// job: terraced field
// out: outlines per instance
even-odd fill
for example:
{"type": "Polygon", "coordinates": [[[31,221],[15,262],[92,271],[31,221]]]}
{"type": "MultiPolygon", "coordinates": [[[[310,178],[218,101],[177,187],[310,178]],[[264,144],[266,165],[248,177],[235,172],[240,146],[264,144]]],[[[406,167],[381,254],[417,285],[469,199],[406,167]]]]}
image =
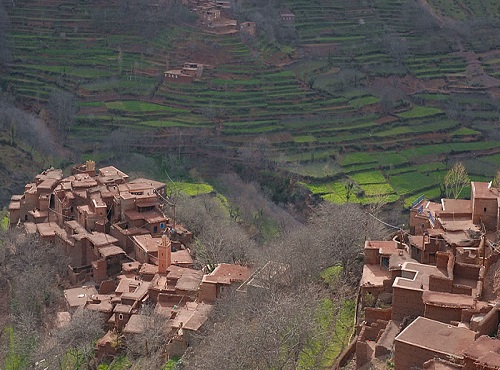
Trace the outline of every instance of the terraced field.
{"type": "MultiPolygon", "coordinates": [[[[493,177],[499,150],[500,46],[493,35],[485,34],[483,41],[490,47],[487,52],[474,40],[440,31],[439,19],[426,18],[412,3],[401,0],[348,1],[342,0],[286,0],[281,2],[296,14],[293,40],[283,43],[262,36],[250,42],[235,35],[217,35],[206,33],[196,23],[159,26],[151,37],[124,30],[118,32],[96,31],[95,12],[84,2],[73,3],[66,0],[27,1],[6,6],[11,18],[14,44],[13,59],[6,74],[0,75],[0,86],[33,110],[39,110],[55,88],[76,94],[79,105],[77,124],[70,133],[70,139],[88,155],[117,128],[152,135],[186,128],[203,133],[236,153],[240,147],[265,136],[270,144],[270,155],[280,170],[300,177],[314,193],[334,202],[355,201],[365,203],[403,199],[407,202],[423,193],[430,197],[439,196],[439,186],[447,167],[455,160],[465,160],[472,175],[493,177]],[[186,60],[208,64],[202,79],[191,84],[178,84],[162,81],[163,70],[180,67],[186,60]],[[417,22],[427,20],[428,34],[417,22]],[[349,183],[353,184],[352,192],[346,189],[349,183]]],[[[441,14],[453,15],[459,1],[435,0],[429,2],[441,14]]],[[[484,2],[484,8],[460,10],[457,20],[493,11],[492,4],[484,2]]],[[[244,1],[239,13],[240,20],[251,19],[259,7],[244,1]]],[[[101,11],[117,11],[117,4],[99,4],[101,11]]]]}

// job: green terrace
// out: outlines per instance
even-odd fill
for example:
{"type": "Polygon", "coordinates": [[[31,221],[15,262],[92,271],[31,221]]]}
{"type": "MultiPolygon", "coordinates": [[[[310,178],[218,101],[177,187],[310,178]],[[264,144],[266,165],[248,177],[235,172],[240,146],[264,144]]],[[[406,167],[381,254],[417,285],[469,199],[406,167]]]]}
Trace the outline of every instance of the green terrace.
{"type": "MultiPolygon", "coordinates": [[[[53,2],[59,6],[48,7],[31,3],[11,9],[15,60],[8,73],[0,76],[1,90],[10,89],[20,100],[45,101],[55,87],[74,92],[79,101],[80,112],[70,136],[91,140],[108,135],[111,129],[126,127],[144,131],[175,127],[219,127],[221,141],[232,149],[263,135],[273,139],[272,152],[285,170],[311,180],[310,190],[329,201],[343,202],[347,200],[346,181],[352,181],[355,188],[348,201],[365,203],[412,199],[424,192],[431,197],[440,196],[439,184],[447,168],[439,162],[462,153],[475,153],[469,164],[477,176],[485,175],[498,165],[498,141],[484,141],[498,131],[498,104],[484,92],[457,92],[451,89],[465,81],[466,61],[462,56],[444,51],[420,51],[428,40],[422,39],[402,17],[404,1],[400,0],[375,0],[371,2],[285,0],[281,3],[295,12],[298,38],[293,45],[282,45],[259,38],[247,45],[239,36],[207,34],[195,26],[173,26],[161,29],[151,39],[124,33],[99,33],[94,30],[87,3],[53,2]],[[447,89],[421,87],[418,93],[405,97],[405,102],[389,113],[384,111],[380,93],[369,87],[372,77],[408,76],[413,80],[431,84],[433,79],[445,80],[447,89]],[[177,68],[200,53],[207,53],[206,59],[218,62],[205,69],[203,78],[191,84],[176,84],[158,79],[164,70],[177,68]],[[269,62],[275,54],[292,54],[305,44],[320,44],[324,55],[302,59],[285,67],[271,66],[269,62]],[[396,59],[381,41],[385,34],[406,38],[408,50],[401,59],[396,59]],[[348,69],[355,70],[363,75],[355,84],[341,90],[330,89],[348,69]],[[449,115],[449,106],[463,108],[455,116],[449,115]]],[[[489,54],[479,60],[487,74],[498,77],[500,72],[500,54],[489,54]]],[[[443,14],[455,15],[452,9],[460,8],[461,0],[429,0],[443,14]]],[[[480,14],[496,14],[491,0],[469,6],[480,14]]],[[[250,2],[242,2],[242,12],[254,11],[250,2]]]]}

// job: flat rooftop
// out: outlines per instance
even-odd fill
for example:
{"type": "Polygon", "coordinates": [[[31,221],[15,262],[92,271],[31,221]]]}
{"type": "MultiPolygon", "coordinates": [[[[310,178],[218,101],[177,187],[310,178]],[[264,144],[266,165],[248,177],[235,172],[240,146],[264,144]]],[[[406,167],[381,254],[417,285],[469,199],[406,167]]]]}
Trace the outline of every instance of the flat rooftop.
{"type": "Polygon", "coordinates": [[[167,218],[158,210],[152,210],[150,211],[145,212],[129,211],[125,212],[125,215],[131,220],[143,220],[148,223],[166,222],[167,218]]]}
{"type": "Polygon", "coordinates": [[[471,213],[472,211],[472,201],[470,200],[458,199],[442,199],[442,206],[444,212],[449,213],[471,213]]]}
{"type": "Polygon", "coordinates": [[[184,291],[197,291],[202,280],[203,276],[203,272],[201,271],[188,268],[184,268],[182,275],[178,280],[175,287],[176,289],[184,291]]]}
{"type": "Polygon", "coordinates": [[[101,168],[98,171],[100,176],[105,177],[116,175],[117,175],[123,178],[128,178],[128,175],[121,171],[116,168],[117,167],[112,166],[109,166],[101,168]]]}
{"type": "Polygon", "coordinates": [[[367,241],[366,240],[364,249],[374,249],[378,250],[380,254],[385,255],[395,254],[398,253],[397,242],[393,240],[389,241],[367,241]]]}
{"type": "Polygon", "coordinates": [[[92,296],[97,295],[97,291],[92,285],[87,287],[75,288],[64,290],[64,295],[69,306],[73,308],[84,306],[89,301],[90,301],[92,296]]]}
{"type": "Polygon", "coordinates": [[[121,248],[115,245],[108,245],[103,247],[99,248],[99,252],[100,254],[103,258],[107,258],[120,255],[126,255],[125,251],[121,248]]]}
{"type": "Polygon", "coordinates": [[[48,237],[55,236],[56,232],[60,232],[64,231],[54,222],[50,222],[52,223],[40,223],[36,224],[36,227],[39,234],[43,237],[48,237]]]}
{"type": "Polygon", "coordinates": [[[210,282],[219,283],[228,285],[234,282],[243,282],[249,278],[251,274],[251,269],[246,266],[222,263],[217,266],[211,273],[204,276],[202,281],[210,282]]]}
{"type": "Polygon", "coordinates": [[[171,262],[172,264],[185,265],[191,265],[193,264],[193,260],[190,254],[187,250],[178,250],[180,251],[171,252],[171,262]]]}
{"type": "Polygon", "coordinates": [[[138,235],[132,236],[133,241],[142,249],[148,253],[157,253],[158,251],[158,247],[161,243],[162,242],[162,238],[153,238],[150,234],[147,234],[143,235],[138,235]]]}
{"type": "Polygon", "coordinates": [[[475,362],[478,366],[478,368],[491,368],[500,369],[500,340],[492,338],[488,336],[481,336],[472,344],[464,350],[464,356],[475,359],[475,362]]]}
{"type": "Polygon", "coordinates": [[[133,314],[130,318],[125,327],[123,331],[126,334],[135,334],[142,333],[145,329],[148,318],[147,316],[138,314],[133,314]]]}
{"type": "Polygon", "coordinates": [[[117,243],[119,239],[117,239],[112,236],[111,235],[99,232],[93,232],[88,234],[87,233],[86,237],[93,246],[100,247],[117,243]]]}
{"type": "Polygon", "coordinates": [[[466,309],[474,307],[474,301],[472,296],[442,292],[430,291],[424,291],[422,297],[424,304],[428,304],[434,306],[444,307],[449,308],[461,308],[466,309]]]}
{"type": "Polygon", "coordinates": [[[360,286],[365,288],[372,287],[383,287],[383,282],[391,279],[392,275],[390,270],[385,269],[381,269],[381,265],[369,265],[365,264],[363,267],[362,277],[360,282],[360,286]]]}
{"type": "Polygon", "coordinates": [[[480,231],[480,228],[472,222],[472,219],[456,219],[440,218],[440,221],[443,229],[448,232],[458,231],[462,231],[470,229],[476,231],[480,231]]]}
{"type": "Polygon", "coordinates": [[[478,247],[480,239],[471,239],[463,230],[457,231],[447,231],[441,235],[443,238],[449,245],[457,247],[478,247]]]}
{"type": "Polygon", "coordinates": [[[462,357],[464,350],[470,346],[474,342],[475,336],[475,332],[468,329],[447,324],[419,316],[395,338],[395,341],[406,343],[410,345],[446,355],[462,357]]]}
{"type": "Polygon", "coordinates": [[[475,198],[490,199],[498,198],[500,194],[498,189],[494,188],[493,187],[489,188],[489,183],[487,182],[471,182],[472,192],[475,198]]]}
{"type": "Polygon", "coordinates": [[[176,317],[172,320],[171,325],[174,328],[180,328],[182,323],[182,328],[188,330],[195,331],[199,329],[206,321],[210,312],[213,307],[214,306],[202,303],[191,305],[187,304],[182,308],[178,310],[176,317]]]}
{"type": "Polygon", "coordinates": [[[446,278],[448,277],[446,273],[435,266],[411,262],[405,262],[402,266],[402,276],[396,278],[393,284],[393,287],[405,288],[423,290],[429,290],[429,276],[433,275],[446,278]]]}

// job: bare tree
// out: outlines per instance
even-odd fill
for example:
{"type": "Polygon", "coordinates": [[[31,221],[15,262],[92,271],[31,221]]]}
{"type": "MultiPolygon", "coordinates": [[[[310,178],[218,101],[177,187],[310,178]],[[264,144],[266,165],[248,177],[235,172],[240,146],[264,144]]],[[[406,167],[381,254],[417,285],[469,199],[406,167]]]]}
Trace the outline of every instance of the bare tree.
{"type": "Polygon", "coordinates": [[[217,304],[213,318],[214,325],[210,327],[207,334],[183,360],[187,369],[198,369],[202,370],[217,369],[296,369],[299,358],[306,349],[308,344],[318,332],[315,317],[316,303],[321,295],[318,291],[318,287],[310,286],[301,286],[291,291],[273,288],[247,295],[237,293],[227,297],[217,304]]]}
{"type": "Polygon", "coordinates": [[[470,184],[470,179],[464,166],[462,162],[457,162],[447,173],[444,178],[445,191],[448,198],[452,198],[457,199],[462,191],[466,186],[470,184]]]}
{"type": "Polygon", "coordinates": [[[290,266],[289,278],[296,283],[303,283],[317,279],[321,271],[328,267],[337,265],[342,267],[343,275],[346,280],[351,279],[355,284],[360,275],[362,264],[361,252],[366,239],[377,239],[386,237],[386,232],[383,225],[370,216],[367,211],[357,204],[349,203],[342,205],[333,204],[325,202],[318,206],[311,216],[308,224],[297,227],[284,235],[274,242],[267,245],[261,254],[266,260],[270,259],[290,266]]]}
{"type": "Polygon", "coordinates": [[[166,322],[165,317],[160,315],[154,311],[154,306],[150,305],[146,305],[140,309],[142,329],[140,333],[129,335],[126,339],[126,346],[128,354],[131,358],[146,357],[153,361],[157,365],[153,367],[151,362],[149,368],[159,368],[163,352],[168,341],[168,337],[166,331],[166,322]]]}
{"type": "Polygon", "coordinates": [[[77,112],[77,102],[73,94],[62,90],[53,90],[49,97],[48,103],[48,107],[55,122],[58,132],[65,137],[75,122],[75,116],[77,112]]]}
{"type": "Polygon", "coordinates": [[[388,54],[392,56],[398,63],[402,63],[408,51],[408,47],[407,43],[406,38],[391,34],[386,34],[382,39],[382,44],[386,50],[388,54]]]}
{"type": "Polygon", "coordinates": [[[10,62],[12,58],[11,49],[11,40],[10,36],[11,28],[10,18],[4,7],[2,2],[0,0],[0,66],[10,62]]]}
{"type": "Polygon", "coordinates": [[[228,197],[230,210],[236,221],[240,221],[253,228],[252,235],[258,240],[262,241],[269,240],[276,236],[280,233],[296,227],[298,223],[285,209],[273,203],[257,183],[253,182],[249,183],[244,182],[237,174],[231,173],[220,176],[220,182],[224,189],[224,194],[228,197]]]}
{"type": "Polygon", "coordinates": [[[54,145],[50,132],[43,120],[36,117],[19,109],[10,101],[4,96],[0,96],[0,127],[9,130],[10,139],[14,145],[14,140],[21,141],[27,144],[30,148],[31,152],[34,150],[44,155],[53,154],[56,152],[57,145],[54,145]]]}
{"type": "Polygon", "coordinates": [[[26,368],[34,362],[33,358],[44,334],[46,320],[48,315],[58,303],[61,296],[58,286],[61,282],[66,270],[66,261],[53,246],[39,241],[36,237],[25,234],[16,230],[10,230],[6,232],[0,232],[0,286],[6,287],[5,295],[7,296],[10,313],[8,320],[9,329],[11,333],[7,339],[11,343],[7,346],[0,345],[0,362],[5,356],[15,358],[21,368],[26,368]]]}
{"type": "Polygon", "coordinates": [[[36,355],[38,361],[42,361],[45,366],[50,366],[50,368],[59,368],[88,369],[93,357],[95,346],[95,341],[104,334],[104,322],[103,318],[99,312],[82,308],[79,308],[72,316],[71,320],[64,326],[56,330],[51,336],[47,337],[36,355]]]}
{"type": "Polygon", "coordinates": [[[500,188],[500,170],[498,171],[497,171],[496,175],[492,182],[492,186],[498,188],[500,188]]]}
{"type": "Polygon", "coordinates": [[[179,196],[177,202],[176,207],[178,219],[185,224],[195,235],[194,250],[198,262],[203,265],[220,263],[224,262],[229,263],[246,263],[255,250],[255,243],[250,239],[245,231],[238,223],[233,220],[229,219],[220,202],[209,195],[194,198],[179,196]]]}
{"type": "Polygon", "coordinates": [[[239,153],[240,158],[248,165],[258,168],[263,169],[267,169],[272,167],[272,163],[270,159],[272,147],[270,141],[263,136],[260,136],[251,142],[247,142],[245,145],[240,148],[239,153]]]}

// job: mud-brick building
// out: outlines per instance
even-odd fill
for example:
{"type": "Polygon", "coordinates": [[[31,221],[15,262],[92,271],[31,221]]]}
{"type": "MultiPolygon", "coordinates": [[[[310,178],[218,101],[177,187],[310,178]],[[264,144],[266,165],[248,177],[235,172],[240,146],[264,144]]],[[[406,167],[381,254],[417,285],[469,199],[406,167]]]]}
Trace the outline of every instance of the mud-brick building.
{"type": "Polygon", "coordinates": [[[148,329],[141,309],[146,305],[152,305],[157,313],[163,316],[164,334],[168,339],[168,345],[164,348],[165,354],[180,356],[189,344],[191,334],[199,330],[207,319],[213,303],[222,289],[245,280],[251,275],[248,267],[223,264],[216,266],[215,270],[205,278],[202,270],[193,268],[194,263],[189,248],[193,234],[183,226],[168,218],[162,212],[161,202],[166,199],[166,187],[164,183],[142,178],[129,180],[129,176],[111,165],[97,170],[93,161],[73,167],[71,174],[65,178],[60,170],[49,169],[36,177],[34,182],[26,185],[24,194],[12,196],[9,210],[12,227],[23,226],[27,233],[38,234],[42,240],[53,244],[69,259],[68,270],[70,281],[75,287],[64,291],[67,308],[57,316],[69,318],[76,310],[85,309],[96,311],[101,315],[109,332],[97,342],[97,354],[99,358],[116,355],[116,341],[123,335],[125,339],[148,329]]]}
{"type": "Polygon", "coordinates": [[[395,358],[395,370],[406,370],[414,368],[421,368],[425,362],[434,358],[444,358],[450,360],[450,362],[460,365],[464,365],[464,353],[467,348],[475,342],[475,332],[463,327],[458,327],[442,323],[422,317],[418,317],[396,337],[394,343],[396,355],[395,358]]]}
{"type": "Polygon", "coordinates": [[[499,206],[500,190],[489,183],[471,182],[471,200],[442,199],[439,203],[425,200],[423,196],[413,203],[410,210],[410,232],[399,230],[392,241],[367,241],[364,248],[365,260],[360,286],[360,305],[364,310],[364,316],[359,322],[357,340],[355,344],[357,368],[364,366],[374,358],[382,358],[393,353],[396,369],[421,368],[472,369],[497,368],[495,356],[491,353],[482,357],[477,349],[499,348],[499,307],[500,297],[493,284],[500,261],[499,206]],[[487,343],[485,339],[475,344],[476,339],[485,335],[494,339],[487,343]],[[463,352],[467,348],[471,348],[467,355],[463,352]]]}

